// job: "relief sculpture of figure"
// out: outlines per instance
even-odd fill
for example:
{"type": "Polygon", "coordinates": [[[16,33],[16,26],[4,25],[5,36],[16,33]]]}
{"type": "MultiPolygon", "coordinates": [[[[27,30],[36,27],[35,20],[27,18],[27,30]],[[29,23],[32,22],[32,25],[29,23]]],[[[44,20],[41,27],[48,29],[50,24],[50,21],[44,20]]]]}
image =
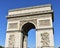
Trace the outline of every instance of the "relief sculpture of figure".
{"type": "Polygon", "coordinates": [[[9,47],[13,47],[14,48],[14,44],[15,38],[14,40],[14,35],[10,35],[9,40],[9,47]]]}
{"type": "Polygon", "coordinates": [[[50,43],[49,38],[49,34],[46,32],[41,34],[42,38],[41,37],[42,40],[41,41],[44,47],[45,46],[49,46],[49,41],[50,43]]]}

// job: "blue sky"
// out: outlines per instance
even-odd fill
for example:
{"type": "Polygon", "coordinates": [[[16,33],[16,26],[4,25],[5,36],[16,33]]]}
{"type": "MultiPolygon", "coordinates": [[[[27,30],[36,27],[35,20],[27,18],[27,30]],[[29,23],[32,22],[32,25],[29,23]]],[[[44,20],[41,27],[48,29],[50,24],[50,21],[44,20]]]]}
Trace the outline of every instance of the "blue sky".
{"type": "MultiPolygon", "coordinates": [[[[8,13],[9,8],[10,9],[13,9],[20,8],[33,6],[45,4],[52,4],[52,7],[54,11],[54,42],[56,43],[54,43],[56,47],[60,46],[60,0],[0,0],[0,45],[4,46],[5,42],[6,31],[7,21],[6,17],[8,13]]],[[[34,38],[35,40],[35,29],[33,29],[29,31],[31,32],[28,34],[32,34],[33,31],[33,37],[32,39],[31,38],[31,42],[32,40],[34,38]]],[[[32,44],[36,42],[34,40],[34,42],[32,44]]],[[[32,36],[30,35],[29,35],[30,37],[32,36]]],[[[30,42],[28,43],[30,44],[30,42]]],[[[31,46],[32,45],[30,45],[30,46],[31,46]]]]}

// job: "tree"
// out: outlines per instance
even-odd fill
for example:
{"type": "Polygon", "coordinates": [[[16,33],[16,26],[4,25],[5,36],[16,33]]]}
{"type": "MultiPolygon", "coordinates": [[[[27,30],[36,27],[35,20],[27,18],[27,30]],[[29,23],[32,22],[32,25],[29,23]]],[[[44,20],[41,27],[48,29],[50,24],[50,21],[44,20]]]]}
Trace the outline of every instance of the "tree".
{"type": "Polygon", "coordinates": [[[60,48],[59,46],[58,48],[60,48]]]}
{"type": "Polygon", "coordinates": [[[0,48],[3,48],[1,45],[0,48]]]}

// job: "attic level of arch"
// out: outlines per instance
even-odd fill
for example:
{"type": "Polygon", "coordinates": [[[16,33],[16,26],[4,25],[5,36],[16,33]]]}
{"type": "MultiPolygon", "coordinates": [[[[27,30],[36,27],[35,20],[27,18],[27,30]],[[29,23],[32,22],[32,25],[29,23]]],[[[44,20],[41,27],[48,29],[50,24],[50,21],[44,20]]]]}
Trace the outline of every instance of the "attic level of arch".
{"type": "Polygon", "coordinates": [[[53,16],[53,11],[51,7],[51,4],[47,4],[47,5],[36,6],[30,7],[19,9],[15,9],[9,10],[7,18],[8,18],[21,17],[30,16],[39,15],[48,14],[52,14],[53,16]]]}
{"type": "Polygon", "coordinates": [[[48,10],[46,11],[40,11],[27,13],[19,14],[10,15],[6,16],[7,19],[11,18],[22,17],[33,16],[46,14],[52,14],[52,19],[53,17],[53,10],[48,10]]]}

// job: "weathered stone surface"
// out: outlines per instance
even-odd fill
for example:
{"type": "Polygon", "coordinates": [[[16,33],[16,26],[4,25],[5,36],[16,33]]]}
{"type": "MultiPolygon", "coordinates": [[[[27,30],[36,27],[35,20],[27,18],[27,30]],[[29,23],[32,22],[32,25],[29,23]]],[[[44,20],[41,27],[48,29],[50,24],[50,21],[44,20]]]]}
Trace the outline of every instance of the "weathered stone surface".
{"type": "MultiPolygon", "coordinates": [[[[9,43],[9,36],[11,39],[10,35],[14,35],[14,45],[13,43],[12,47],[17,48],[27,48],[27,42],[28,34],[27,30],[28,32],[31,28],[35,28],[36,30],[36,48],[42,48],[40,47],[47,48],[45,47],[50,48],[52,45],[53,47],[54,48],[54,42],[53,31],[53,27],[52,23],[53,19],[53,11],[50,4],[46,4],[48,5],[44,5],[31,7],[26,8],[18,9],[9,10],[9,12],[7,18],[8,20],[7,27],[6,40],[5,47],[9,47],[10,46],[9,43]],[[50,47],[47,47],[48,46],[50,47]]],[[[11,42],[13,39],[10,41],[11,42]]]]}

